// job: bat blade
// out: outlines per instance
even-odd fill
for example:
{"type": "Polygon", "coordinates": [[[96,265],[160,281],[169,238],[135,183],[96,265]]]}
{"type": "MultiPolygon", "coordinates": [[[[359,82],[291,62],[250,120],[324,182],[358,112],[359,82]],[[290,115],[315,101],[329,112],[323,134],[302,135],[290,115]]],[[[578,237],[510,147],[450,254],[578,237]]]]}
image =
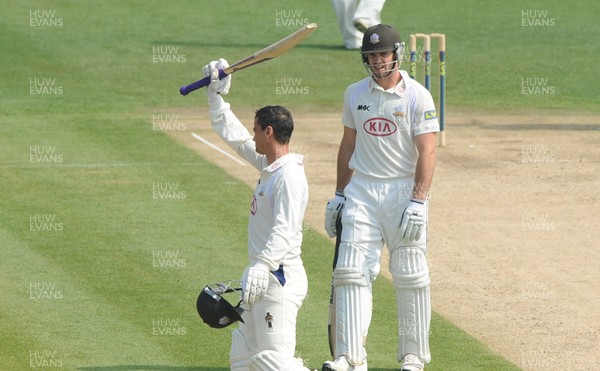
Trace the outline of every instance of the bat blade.
{"type": "MultiPolygon", "coordinates": [[[[327,329],[328,335],[328,339],[331,357],[335,357],[336,329],[336,317],[335,292],[333,282],[333,273],[332,275],[332,280],[330,296],[329,302],[328,325],[327,329]]],[[[333,270],[335,270],[337,263],[339,252],[339,248],[341,241],[342,228],[341,217],[338,217],[336,224],[336,235],[334,255],[333,262],[333,270]]]]}
{"type": "MultiPolygon", "coordinates": [[[[304,39],[318,27],[316,23],[312,23],[303,27],[282,39],[251,55],[231,65],[223,70],[220,70],[219,79],[222,79],[233,73],[256,64],[270,60],[279,56],[290,50],[304,39]]],[[[210,77],[206,77],[202,79],[180,88],[180,95],[186,95],[191,92],[206,86],[210,84],[210,77]]]]}

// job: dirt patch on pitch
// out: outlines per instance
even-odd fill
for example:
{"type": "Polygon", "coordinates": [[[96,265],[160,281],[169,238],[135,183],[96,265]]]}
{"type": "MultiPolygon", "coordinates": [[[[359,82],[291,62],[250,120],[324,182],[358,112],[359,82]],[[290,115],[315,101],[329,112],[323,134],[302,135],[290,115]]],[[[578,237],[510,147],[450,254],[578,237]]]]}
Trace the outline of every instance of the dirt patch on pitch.
{"type": "MultiPolygon", "coordinates": [[[[449,109],[447,113],[447,146],[438,150],[438,162],[431,192],[429,261],[432,278],[433,309],[523,369],[550,369],[593,370],[599,366],[600,332],[600,229],[597,224],[600,219],[600,116],[551,116],[546,112],[522,112],[495,115],[449,109]]],[[[306,155],[306,169],[310,187],[310,198],[306,218],[307,225],[323,234],[323,218],[325,201],[332,196],[335,183],[335,161],[342,130],[339,113],[316,113],[293,110],[296,127],[291,143],[293,150],[306,155]]],[[[176,111],[179,122],[185,123],[185,129],[166,131],[174,138],[253,187],[256,180],[256,172],[191,136],[191,131],[228,154],[233,154],[211,130],[207,109],[192,112],[176,111]]],[[[251,129],[253,110],[235,110],[239,118],[251,129]]]]}

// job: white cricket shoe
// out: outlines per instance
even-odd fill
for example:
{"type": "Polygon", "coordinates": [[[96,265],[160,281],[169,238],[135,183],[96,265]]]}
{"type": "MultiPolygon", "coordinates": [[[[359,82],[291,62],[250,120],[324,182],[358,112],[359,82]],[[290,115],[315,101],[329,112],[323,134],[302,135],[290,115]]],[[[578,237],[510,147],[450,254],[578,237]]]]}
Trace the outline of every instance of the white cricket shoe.
{"type": "Polygon", "coordinates": [[[366,371],[368,370],[366,362],[361,365],[357,366],[349,364],[348,360],[344,356],[340,356],[333,361],[328,361],[324,363],[322,367],[322,371],[366,371]]]}
{"type": "Polygon", "coordinates": [[[424,364],[422,360],[416,355],[412,354],[406,354],[403,359],[402,364],[401,371],[420,371],[424,369],[424,364]]]}

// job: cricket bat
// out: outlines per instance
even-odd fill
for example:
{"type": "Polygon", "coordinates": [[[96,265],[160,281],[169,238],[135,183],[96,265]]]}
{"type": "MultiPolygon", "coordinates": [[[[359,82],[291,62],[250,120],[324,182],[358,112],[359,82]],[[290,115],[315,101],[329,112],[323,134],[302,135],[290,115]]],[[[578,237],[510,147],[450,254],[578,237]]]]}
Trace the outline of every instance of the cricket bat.
{"type": "MultiPolygon", "coordinates": [[[[282,39],[251,55],[241,60],[222,70],[219,70],[219,79],[222,79],[231,74],[238,71],[275,58],[283,54],[291,49],[304,39],[318,27],[316,23],[312,23],[303,27],[282,39]]],[[[210,84],[210,76],[209,76],[180,88],[180,94],[185,96],[191,92],[206,86],[210,84]]]]}
{"type": "MultiPolygon", "coordinates": [[[[330,296],[329,304],[328,327],[328,337],[330,352],[333,357],[335,357],[335,327],[336,319],[335,300],[333,280],[333,273],[332,275],[332,280],[330,296]]],[[[333,263],[333,270],[335,270],[337,262],[339,252],[339,248],[341,241],[342,225],[340,216],[336,222],[336,237],[334,254],[333,263]]]]}

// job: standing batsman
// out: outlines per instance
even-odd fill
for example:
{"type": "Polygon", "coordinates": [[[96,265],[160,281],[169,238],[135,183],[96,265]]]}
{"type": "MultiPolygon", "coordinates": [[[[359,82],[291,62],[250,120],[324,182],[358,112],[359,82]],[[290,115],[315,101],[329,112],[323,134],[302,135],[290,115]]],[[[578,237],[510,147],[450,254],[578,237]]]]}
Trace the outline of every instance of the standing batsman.
{"type": "Polygon", "coordinates": [[[297,315],[307,293],[307,278],[301,257],[302,231],[303,219],[308,200],[308,186],[303,165],[303,156],[289,152],[289,142],[294,126],[290,112],[282,106],[266,106],[256,111],[252,136],[230,109],[230,105],[221,97],[229,92],[231,75],[219,81],[219,70],[228,67],[227,60],[221,59],[210,63],[204,67],[204,76],[211,76],[211,82],[207,89],[211,120],[214,131],[239,155],[259,171],[260,175],[250,207],[248,229],[248,249],[249,263],[242,276],[242,323],[233,331],[230,353],[230,366],[232,371],[308,371],[301,359],[295,357],[297,315]]]}
{"type": "MultiPolygon", "coordinates": [[[[399,337],[397,356],[402,371],[424,370],[424,363],[430,362],[429,331],[431,314],[429,269],[426,261],[427,243],[428,196],[435,166],[436,133],[439,129],[433,98],[426,89],[400,69],[404,45],[397,31],[390,26],[381,24],[366,29],[361,46],[362,60],[370,76],[349,86],[345,92],[342,119],[344,130],[338,153],[336,196],[326,206],[325,229],[331,238],[337,233],[336,221],[341,215],[342,229],[336,267],[333,274],[334,300],[334,312],[331,332],[334,360],[323,363],[323,371],[367,370],[366,338],[372,315],[372,282],[380,272],[380,259],[384,245],[389,249],[389,268],[396,294],[399,337]]],[[[382,339],[373,339],[375,346],[382,339]]]]}

